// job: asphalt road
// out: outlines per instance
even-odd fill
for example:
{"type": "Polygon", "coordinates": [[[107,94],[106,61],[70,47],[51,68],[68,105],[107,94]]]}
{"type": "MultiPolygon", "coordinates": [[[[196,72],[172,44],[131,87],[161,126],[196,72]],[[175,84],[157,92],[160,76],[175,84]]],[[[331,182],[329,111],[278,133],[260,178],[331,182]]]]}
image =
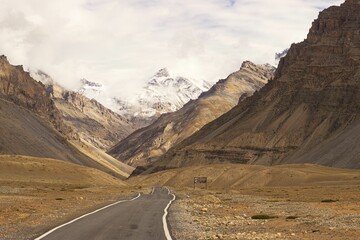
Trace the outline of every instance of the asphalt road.
{"type": "Polygon", "coordinates": [[[169,195],[168,189],[162,188],[155,188],[152,193],[143,195],[132,201],[128,201],[119,203],[77,220],[56,230],[45,236],[36,239],[53,240],[113,240],[117,239],[132,240],[166,240],[163,222],[164,210],[173,198],[173,195],[169,195]]]}

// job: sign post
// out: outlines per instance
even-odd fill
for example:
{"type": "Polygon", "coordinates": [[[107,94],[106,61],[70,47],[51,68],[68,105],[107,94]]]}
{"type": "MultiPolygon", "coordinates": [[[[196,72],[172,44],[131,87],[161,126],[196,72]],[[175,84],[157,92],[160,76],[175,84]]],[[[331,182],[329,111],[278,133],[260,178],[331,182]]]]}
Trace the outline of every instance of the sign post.
{"type": "Polygon", "coordinates": [[[196,189],[196,184],[205,184],[207,190],[207,177],[194,177],[194,189],[196,189]]]}

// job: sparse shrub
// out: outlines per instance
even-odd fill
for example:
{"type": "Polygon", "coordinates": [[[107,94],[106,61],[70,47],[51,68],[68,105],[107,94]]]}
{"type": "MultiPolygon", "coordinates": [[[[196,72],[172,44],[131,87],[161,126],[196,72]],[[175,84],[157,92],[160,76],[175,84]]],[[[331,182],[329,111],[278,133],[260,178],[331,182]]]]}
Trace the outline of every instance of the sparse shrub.
{"type": "Polygon", "coordinates": [[[66,200],[62,198],[61,198],[57,198],[54,200],[66,200]]]}
{"type": "Polygon", "coordinates": [[[258,215],[254,215],[250,218],[258,220],[267,219],[271,219],[276,218],[278,217],[264,214],[260,214],[258,215]]]}
{"type": "Polygon", "coordinates": [[[324,203],[329,203],[338,202],[338,200],[329,199],[325,199],[325,200],[320,201],[324,203]]]}
{"type": "Polygon", "coordinates": [[[299,217],[297,216],[289,216],[285,218],[289,220],[297,219],[299,217]]]}

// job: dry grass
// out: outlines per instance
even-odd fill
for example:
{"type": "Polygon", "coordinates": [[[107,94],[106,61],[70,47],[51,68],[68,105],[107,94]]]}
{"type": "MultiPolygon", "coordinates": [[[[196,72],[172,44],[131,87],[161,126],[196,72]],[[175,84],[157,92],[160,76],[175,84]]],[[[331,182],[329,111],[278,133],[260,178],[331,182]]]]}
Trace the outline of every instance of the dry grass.
{"type": "Polygon", "coordinates": [[[226,191],[262,187],[280,187],[321,185],[325,186],[334,185],[360,184],[360,170],[339,169],[308,164],[296,165],[283,165],[270,167],[255,165],[227,164],[218,164],[216,165],[210,165],[190,167],[169,170],[149,175],[135,177],[129,180],[130,183],[137,184],[142,184],[148,186],[164,185],[179,188],[193,188],[193,177],[200,177],[198,176],[208,177],[208,186],[209,190],[215,190],[226,191]]]}
{"type": "Polygon", "coordinates": [[[219,239],[219,235],[224,239],[312,239],[322,240],[333,239],[357,239],[360,233],[359,209],[360,195],[360,170],[337,169],[313,165],[287,165],[270,167],[245,165],[221,164],[215,165],[190,167],[165,171],[146,176],[139,176],[128,181],[132,183],[145,185],[169,185],[176,191],[178,197],[170,211],[170,224],[176,239],[219,239]],[[208,189],[193,189],[193,176],[207,176],[209,180],[208,189]],[[330,203],[320,202],[325,199],[335,199],[340,201],[330,203]],[[267,218],[276,216],[276,218],[267,219],[267,218]]]}
{"type": "Polygon", "coordinates": [[[9,239],[32,239],[38,234],[50,228],[96,208],[117,200],[131,197],[136,193],[124,182],[98,170],[85,167],[61,161],[50,159],[44,159],[21,156],[0,156],[0,239],[4,240],[9,239]]]}

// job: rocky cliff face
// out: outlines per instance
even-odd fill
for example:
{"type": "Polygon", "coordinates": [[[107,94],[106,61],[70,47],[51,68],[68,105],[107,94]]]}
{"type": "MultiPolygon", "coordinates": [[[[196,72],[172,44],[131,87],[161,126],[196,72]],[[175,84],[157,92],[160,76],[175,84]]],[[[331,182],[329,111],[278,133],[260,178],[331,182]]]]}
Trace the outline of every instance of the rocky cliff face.
{"type": "Polygon", "coordinates": [[[360,147],[359,143],[360,127],[360,1],[348,0],[339,7],[330,7],[319,14],[319,18],[314,21],[307,37],[303,42],[292,45],[286,57],[281,60],[274,80],[269,83],[257,93],[243,101],[231,111],[207,125],[198,132],[168,152],[164,158],[162,164],[171,167],[204,163],[226,161],[240,163],[278,164],[283,163],[301,163],[308,162],[340,167],[360,168],[360,147]]]}
{"type": "Polygon", "coordinates": [[[90,158],[81,153],[66,140],[77,140],[77,134],[72,131],[63,121],[60,113],[53,102],[48,96],[45,86],[41,83],[36,81],[30,77],[29,73],[24,71],[22,66],[14,66],[9,63],[5,56],[0,56],[0,144],[0,154],[25,155],[37,157],[45,157],[69,161],[84,165],[98,168],[102,170],[107,170],[90,158]]]}
{"type": "Polygon", "coordinates": [[[199,98],[186,104],[180,109],[174,112],[163,115],[151,125],[135,132],[112,148],[109,153],[118,159],[134,166],[145,165],[151,164],[164,154],[168,149],[182,141],[198,130],[206,124],[233,108],[240,101],[251,95],[262,87],[273,75],[275,68],[269,65],[256,65],[248,61],[243,63],[240,70],[230,75],[227,79],[221,80],[208,91],[201,94],[199,98]]]}
{"type": "Polygon", "coordinates": [[[66,90],[54,82],[51,84],[47,84],[47,91],[54,101],[61,113],[65,123],[75,129],[81,140],[95,147],[105,151],[127,136],[135,130],[132,124],[125,118],[105,107],[94,99],[90,99],[81,94],[80,93],[66,90]]]}
{"type": "Polygon", "coordinates": [[[102,86],[84,79],[81,80],[82,86],[78,92],[68,90],[58,84],[47,74],[39,70],[31,70],[31,76],[45,84],[46,93],[54,102],[56,107],[60,112],[63,120],[65,124],[75,130],[81,140],[94,147],[106,151],[112,146],[135,130],[134,126],[125,118],[105,107],[94,99],[90,99],[84,95],[86,93],[92,95],[100,91],[102,86]]]}
{"type": "MultiPolygon", "coordinates": [[[[90,115],[92,116],[91,120],[95,122],[100,114],[108,119],[110,125],[113,124],[117,127],[117,119],[112,119],[112,112],[106,109],[95,101],[78,99],[76,93],[65,92],[57,85],[45,85],[40,82],[35,81],[28,72],[25,72],[21,66],[12,66],[3,55],[0,59],[0,154],[21,155],[50,158],[68,161],[79,164],[99,169],[103,171],[122,178],[126,177],[132,172],[132,168],[123,164],[102,152],[99,149],[83,144],[85,139],[81,127],[93,126],[88,122],[86,117],[90,115]],[[80,123],[72,125],[66,117],[78,116],[84,113],[84,118],[75,119],[80,123]],[[73,105],[64,100],[65,103],[56,103],[59,96],[65,96],[68,100],[73,99],[73,105]],[[86,110],[91,103],[91,110],[86,110]],[[82,112],[78,109],[82,107],[82,112]]],[[[96,125],[93,130],[94,137],[91,139],[96,139],[97,134],[107,140],[107,133],[104,129],[104,125],[108,123],[102,118],[102,126],[96,125]]],[[[46,74],[42,73],[43,77],[50,78],[46,74]]],[[[115,130],[112,134],[117,134],[115,130]]]]}
{"type": "Polygon", "coordinates": [[[72,130],[63,123],[60,112],[56,108],[54,103],[47,95],[45,87],[41,82],[37,82],[32,79],[28,72],[24,71],[22,66],[14,66],[10,64],[5,56],[0,56],[0,97],[14,103],[19,106],[23,107],[45,118],[51,122],[56,129],[67,137],[76,138],[76,134],[72,132],[72,130]]]}

